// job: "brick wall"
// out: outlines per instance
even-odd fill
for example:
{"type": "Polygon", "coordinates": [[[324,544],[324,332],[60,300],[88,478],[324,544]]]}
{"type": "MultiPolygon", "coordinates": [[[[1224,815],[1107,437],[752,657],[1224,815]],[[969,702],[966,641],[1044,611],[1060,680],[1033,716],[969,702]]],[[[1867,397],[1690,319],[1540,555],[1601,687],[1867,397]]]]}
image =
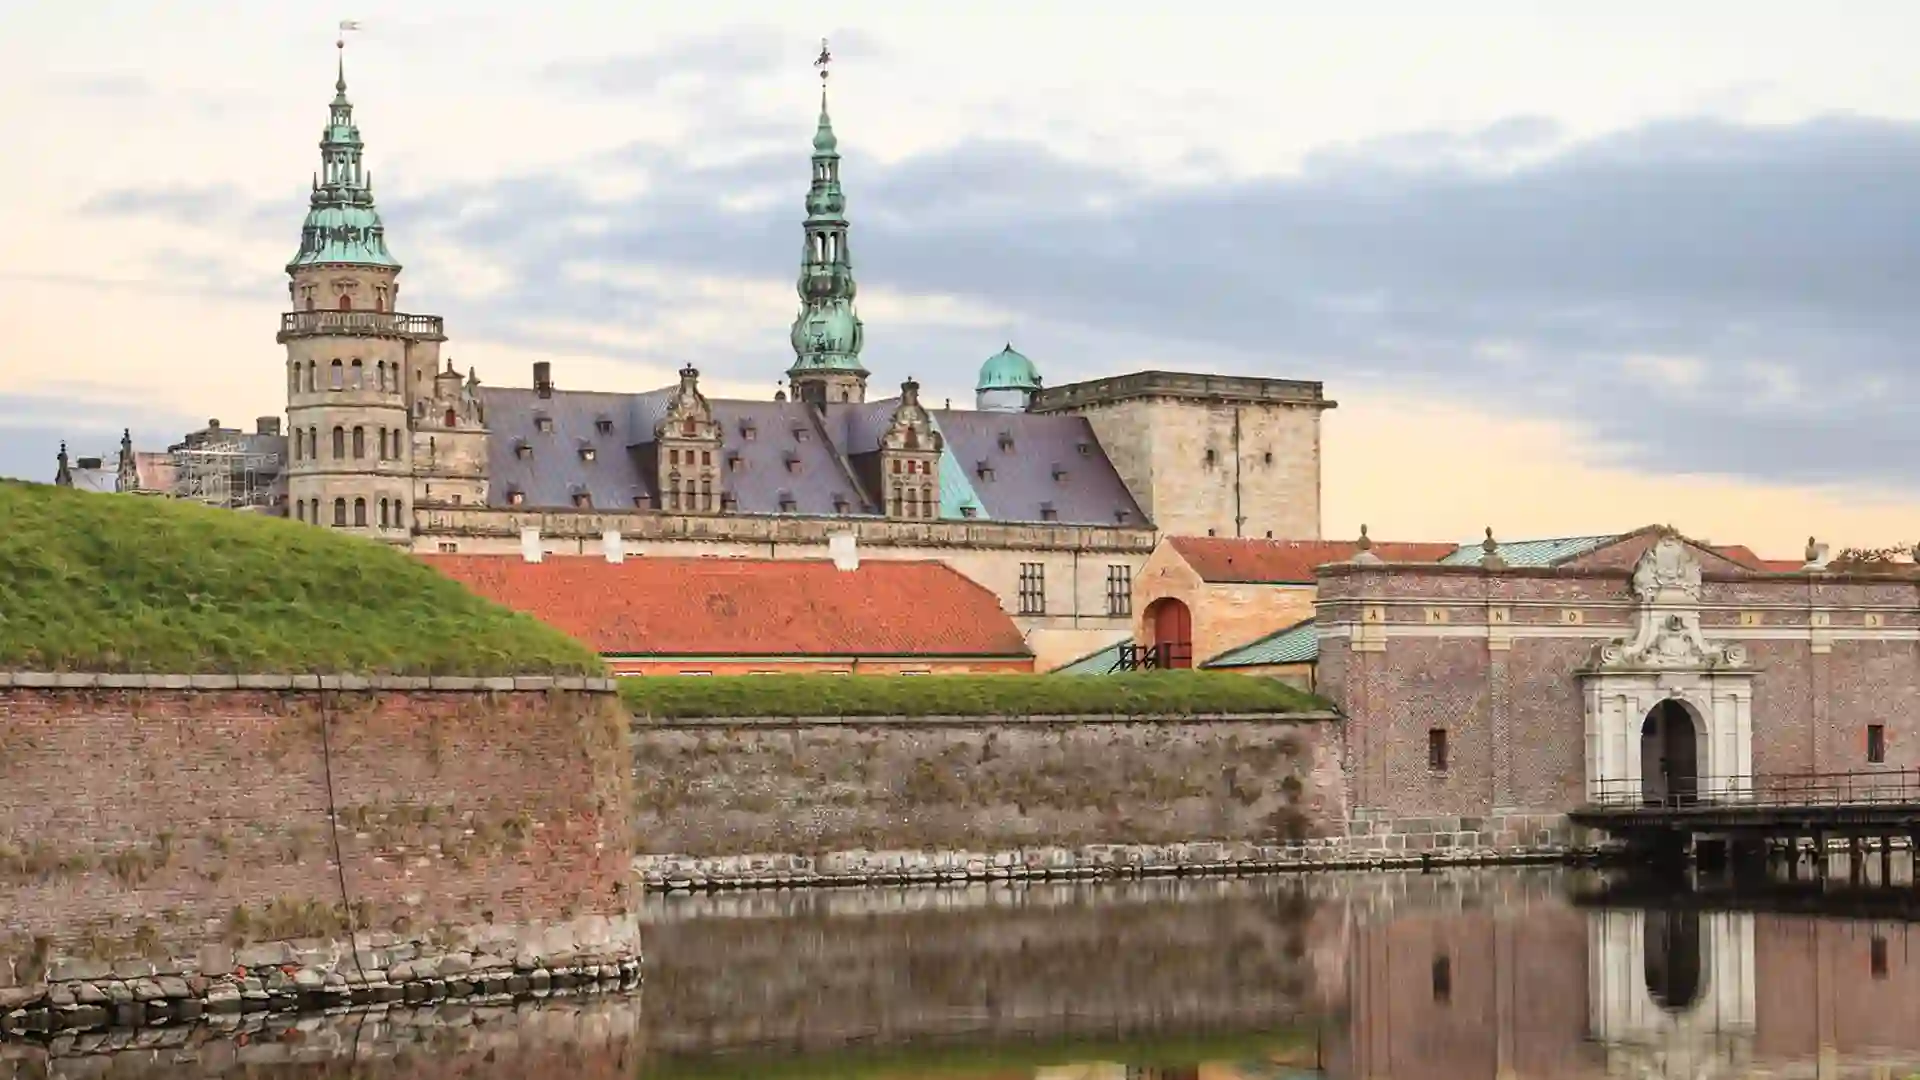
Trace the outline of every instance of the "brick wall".
{"type": "MultiPolygon", "coordinates": [[[[1485,815],[1504,810],[1565,813],[1585,797],[1585,706],[1578,671],[1603,641],[1632,634],[1635,608],[1628,577],[1633,560],[1609,551],[1591,555],[1596,565],[1490,572],[1475,568],[1340,565],[1322,571],[1318,689],[1348,716],[1353,805],[1390,816],[1485,815]],[[1443,775],[1427,767],[1430,729],[1446,729],[1450,766],[1443,775]]],[[[1699,612],[1707,638],[1745,645],[1752,669],[1753,769],[1758,775],[1867,769],[1867,725],[1885,725],[1887,769],[1920,767],[1920,591],[1911,583],[1865,577],[1751,574],[1706,556],[1699,612]]]]}
{"type": "Polygon", "coordinates": [[[776,673],[785,674],[873,674],[877,675],[938,674],[1033,673],[1036,666],[1031,658],[989,658],[952,660],[929,657],[924,659],[878,659],[850,658],[742,660],[725,659],[713,660],[694,658],[677,660],[610,658],[606,661],[616,676],[677,675],[703,673],[716,676],[776,673]]]}
{"type": "Polygon", "coordinates": [[[787,721],[742,719],[636,725],[634,735],[634,838],[637,854],[703,856],[784,853],[813,856],[852,850],[1006,851],[1042,845],[1147,844],[1210,840],[1270,842],[1337,831],[1344,814],[1337,725],[1329,720],[1263,717],[1171,719],[1103,718],[862,718],[787,721]]]}
{"type": "MultiPolygon", "coordinates": [[[[316,690],[0,687],[0,873],[7,901],[0,909],[0,985],[32,985],[50,961],[200,956],[201,971],[231,970],[231,947],[257,941],[340,937],[349,906],[357,928],[395,940],[433,940],[457,927],[518,926],[629,913],[625,715],[600,679],[595,690],[523,690],[432,690],[425,680],[390,680],[420,689],[316,690]],[[334,859],[329,806],[338,810],[347,905],[334,859]]],[[[140,677],[102,677],[100,682],[140,682],[140,677]]]]}

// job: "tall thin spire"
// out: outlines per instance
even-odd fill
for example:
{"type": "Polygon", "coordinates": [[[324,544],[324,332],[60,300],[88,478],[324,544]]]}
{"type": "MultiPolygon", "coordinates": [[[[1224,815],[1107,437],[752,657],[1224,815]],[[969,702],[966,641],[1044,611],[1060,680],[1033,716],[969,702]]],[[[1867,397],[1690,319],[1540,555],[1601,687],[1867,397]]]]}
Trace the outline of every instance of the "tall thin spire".
{"type": "Polygon", "coordinates": [[[371,265],[398,269],[399,265],[385,246],[384,227],[374,206],[370,182],[363,163],[364,146],[347,93],[344,72],[345,32],[360,28],[357,22],[344,21],[340,24],[341,36],[336,42],[337,56],[335,94],[329,106],[328,122],[320,142],[321,170],[315,178],[299,251],[287,269],[305,265],[332,264],[371,265]]]}
{"type": "Polygon", "coordinates": [[[822,81],[821,108],[813,141],[811,180],[807,197],[802,267],[797,286],[801,307],[790,334],[796,358],[788,373],[797,397],[818,401],[832,400],[825,388],[828,382],[843,383],[849,380],[863,386],[867,373],[858,359],[863,342],[863,327],[853,303],[857,291],[849,253],[845,197],[840,181],[840,158],[828,108],[826,82],[832,57],[825,39],[815,63],[822,81]]]}

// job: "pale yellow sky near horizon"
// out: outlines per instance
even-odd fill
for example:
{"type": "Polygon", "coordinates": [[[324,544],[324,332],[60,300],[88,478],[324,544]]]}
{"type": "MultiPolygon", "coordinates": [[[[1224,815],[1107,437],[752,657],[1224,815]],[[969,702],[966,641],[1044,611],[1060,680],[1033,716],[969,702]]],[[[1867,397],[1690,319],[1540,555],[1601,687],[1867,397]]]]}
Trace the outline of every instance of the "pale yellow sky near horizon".
{"type": "MultiPolygon", "coordinates": [[[[1094,24],[1072,3],[1022,17],[1023,4],[983,3],[964,23],[889,5],[851,1],[833,16],[871,44],[835,100],[841,130],[887,160],[930,151],[983,132],[1039,139],[1070,156],[1174,167],[1199,152],[1226,176],[1285,172],[1313,151],[1414,130],[1471,130],[1517,114],[1551,117],[1576,137],[1680,115],[1776,124],[1836,112],[1920,119],[1920,79],[1901,47],[1920,23],[1903,5],[1853,3],[1846,18],[1799,18],[1791,5],[1704,3],[1682,12],[1620,4],[1616,18],[1556,18],[1538,4],[1464,4],[1458,18],[1423,19],[1410,4],[1376,4],[1380,17],[1341,19],[1289,2],[1229,35],[1194,18],[1120,13],[1094,24]]],[[[297,218],[272,245],[222,232],[215,222],[108,219],[79,210],[89,196],[118,188],[219,183],[246,199],[284,198],[310,174],[332,66],[331,23],[292,3],[199,2],[161,9],[104,1],[92,18],[53,0],[10,7],[0,24],[0,120],[20,151],[0,177],[0,203],[13,209],[0,267],[0,431],[114,428],[147,413],[248,423],[281,407],[281,356],[272,336],[283,293],[236,301],[182,288],[181,256],[274,272],[297,236],[297,218]]],[[[1611,532],[1656,522],[1781,558],[1798,557],[1809,534],[1838,546],[1920,541],[1920,500],[1911,493],[1853,491],[1621,469],[1579,428],[1547,419],[1508,416],[1486,403],[1355,382],[1331,362],[1321,370],[1273,370],[1273,376],[1318,379],[1341,405],[1325,419],[1324,535],[1351,537],[1363,521],[1379,539],[1467,540],[1489,525],[1506,539],[1611,532]]],[[[385,200],[575,162],[639,136],[724,155],[676,112],[544,83],[528,74],[568,60],[661,50],[749,26],[791,37],[797,80],[745,80],[723,106],[748,119],[784,118],[809,91],[806,64],[822,30],[783,5],[720,2],[692,12],[579,2],[524,9],[501,4],[366,0],[345,14],[368,26],[351,48],[354,95],[385,200]]],[[[452,328],[451,355],[493,384],[523,384],[532,359],[553,359],[572,384],[636,390],[664,383],[687,352],[737,339],[739,321],[789,319],[788,266],[767,267],[767,286],[720,287],[659,333],[657,361],[507,345],[452,328]]],[[[410,272],[405,287],[415,300],[488,295],[490,268],[478,260],[457,274],[410,272]]],[[[863,277],[863,315],[925,318],[944,298],[898,295],[863,277]]],[[[773,355],[765,379],[713,382],[711,392],[765,397],[786,358],[773,355]]],[[[997,333],[998,312],[959,312],[952,323],[984,341],[997,333]]],[[[404,259],[447,266],[404,234],[393,241],[404,259]]],[[[1108,374],[1166,359],[1161,354],[1103,358],[1108,374]]],[[[690,74],[686,95],[725,97],[690,74]]]]}

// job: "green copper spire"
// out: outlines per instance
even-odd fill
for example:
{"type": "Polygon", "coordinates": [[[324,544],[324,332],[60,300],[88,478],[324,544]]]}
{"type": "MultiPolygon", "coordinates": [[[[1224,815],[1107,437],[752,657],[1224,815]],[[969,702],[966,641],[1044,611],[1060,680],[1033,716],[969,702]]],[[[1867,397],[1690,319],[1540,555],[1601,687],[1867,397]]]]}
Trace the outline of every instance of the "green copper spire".
{"type": "MultiPolygon", "coordinates": [[[[847,241],[848,225],[839,173],[840,158],[823,87],[820,115],[813,145],[811,186],[806,199],[805,244],[797,289],[802,305],[791,331],[791,342],[797,359],[788,371],[790,379],[816,373],[843,373],[864,379],[867,373],[859,360],[864,330],[853,305],[856,289],[847,241]]],[[[817,66],[824,68],[830,58],[824,43],[817,66]]]]}
{"type": "Polygon", "coordinates": [[[321,139],[322,171],[315,177],[309,210],[302,228],[300,250],[287,269],[322,264],[352,264],[399,269],[399,264],[388,251],[384,239],[384,227],[374,206],[370,176],[363,171],[362,156],[364,145],[352,117],[352,107],[347,95],[342,52],[328,124],[321,139]]]}

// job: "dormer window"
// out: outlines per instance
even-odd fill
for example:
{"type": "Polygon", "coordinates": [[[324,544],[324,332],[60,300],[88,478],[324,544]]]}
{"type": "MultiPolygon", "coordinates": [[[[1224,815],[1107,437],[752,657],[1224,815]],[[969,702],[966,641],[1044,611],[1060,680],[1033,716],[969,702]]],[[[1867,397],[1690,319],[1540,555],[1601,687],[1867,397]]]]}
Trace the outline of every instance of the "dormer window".
{"type": "Polygon", "coordinates": [[[1007,431],[1001,431],[998,436],[998,447],[1001,452],[1012,452],[1015,446],[1015,442],[1012,433],[1007,431]]]}
{"type": "Polygon", "coordinates": [[[795,498],[790,492],[782,491],[779,495],[778,505],[781,512],[795,512],[797,508],[797,503],[795,498]]]}
{"type": "Polygon", "coordinates": [[[532,457],[532,447],[525,439],[516,440],[514,447],[514,451],[516,458],[524,460],[532,457]]]}
{"type": "Polygon", "coordinates": [[[796,426],[791,429],[792,438],[797,442],[805,442],[809,440],[809,430],[804,427],[796,426]]]}
{"type": "Polygon", "coordinates": [[[960,509],[961,517],[968,519],[974,519],[978,517],[978,508],[972,505],[963,505],[960,509]]]}
{"type": "Polygon", "coordinates": [[[792,452],[788,452],[782,456],[787,470],[791,474],[796,474],[800,472],[801,466],[800,456],[792,452]]]}
{"type": "Polygon", "coordinates": [[[1085,441],[1081,441],[1076,444],[1076,449],[1079,455],[1083,457],[1088,457],[1091,453],[1091,444],[1085,441]]]}
{"type": "Polygon", "coordinates": [[[836,493],[833,498],[833,506],[835,514],[844,514],[848,511],[850,503],[844,493],[836,493]]]}
{"type": "Polygon", "coordinates": [[[592,499],[590,493],[586,491],[575,491],[572,495],[572,505],[579,508],[590,508],[592,505],[592,499]]]}
{"type": "Polygon", "coordinates": [[[517,487],[508,489],[507,497],[509,505],[518,506],[524,504],[525,498],[525,493],[517,487]]]}
{"type": "Polygon", "coordinates": [[[994,471],[991,465],[984,461],[978,461],[976,465],[975,471],[978,478],[984,481],[991,481],[994,476],[994,471]]]}
{"type": "Polygon", "coordinates": [[[553,421],[551,417],[543,414],[536,414],[535,419],[536,430],[541,433],[546,434],[551,434],[553,430],[553,421]]]}
{"type": "Polygon", "coordinates": [[[1058,521],[1058,512],[1052,503],[1048,502],[1042,502],[1040,509],[1041,517],[1043,521],[1058,521]]]}
{"type": "MultiPolygon", "coordinates": [[[[1123,508],[1116,510],[1114,515],[1116,523],[1124,525],[1128,522],[1131,516],[1130,512],[1123,508]]],[[[1270,533],[1268,538],[1272,538],[1270,533]]]]}
{"type": "Polygon", "coordinates": [[[596,431],[601,434],[611,434],[613,430],[613,423],[611,419],[604,416],[596,418],[595,425],[596,431]]]}
{"type": "Polygon", "coordinates": [[[743,460],[737,452],[731,452],[727,454],[725,459],[727,468],[730,472],[737,472],[743,467],[743,460]]]}
{"type": "Polygon", "coordinates": [[[652,499],[648,494],[640,493],[633,496],[631,501],[634,507],[644,509],[651,508],[652,504],[652,499]]]}
{"type": "Polygon", "coordinates": [[[583,462],[591,462],[596,460],[597,452],[595,447],[590,444],[582,443],[578,449],[579,456],[583,462]]]}
{"type": "Polygon", "coordinates": [[[721,498],[721,506],[722,512],[733,512],[737,507],[737,498],[732,492],[723,492],[721,498]]]}
{"type": "Polygon", "coordinates": [[[1064,482],[1068,477],[1068,472],[1064,467],[1057,463],[1052,466],[1051,476],[1055,483],[1064,482]]]}
{"type": "Polygon", "coordinates": [[[750,421],[742,421],[739,426],[740,433],[743,438],[748,441],[753,441],[757,435],[757,426],[750,421]]]}

